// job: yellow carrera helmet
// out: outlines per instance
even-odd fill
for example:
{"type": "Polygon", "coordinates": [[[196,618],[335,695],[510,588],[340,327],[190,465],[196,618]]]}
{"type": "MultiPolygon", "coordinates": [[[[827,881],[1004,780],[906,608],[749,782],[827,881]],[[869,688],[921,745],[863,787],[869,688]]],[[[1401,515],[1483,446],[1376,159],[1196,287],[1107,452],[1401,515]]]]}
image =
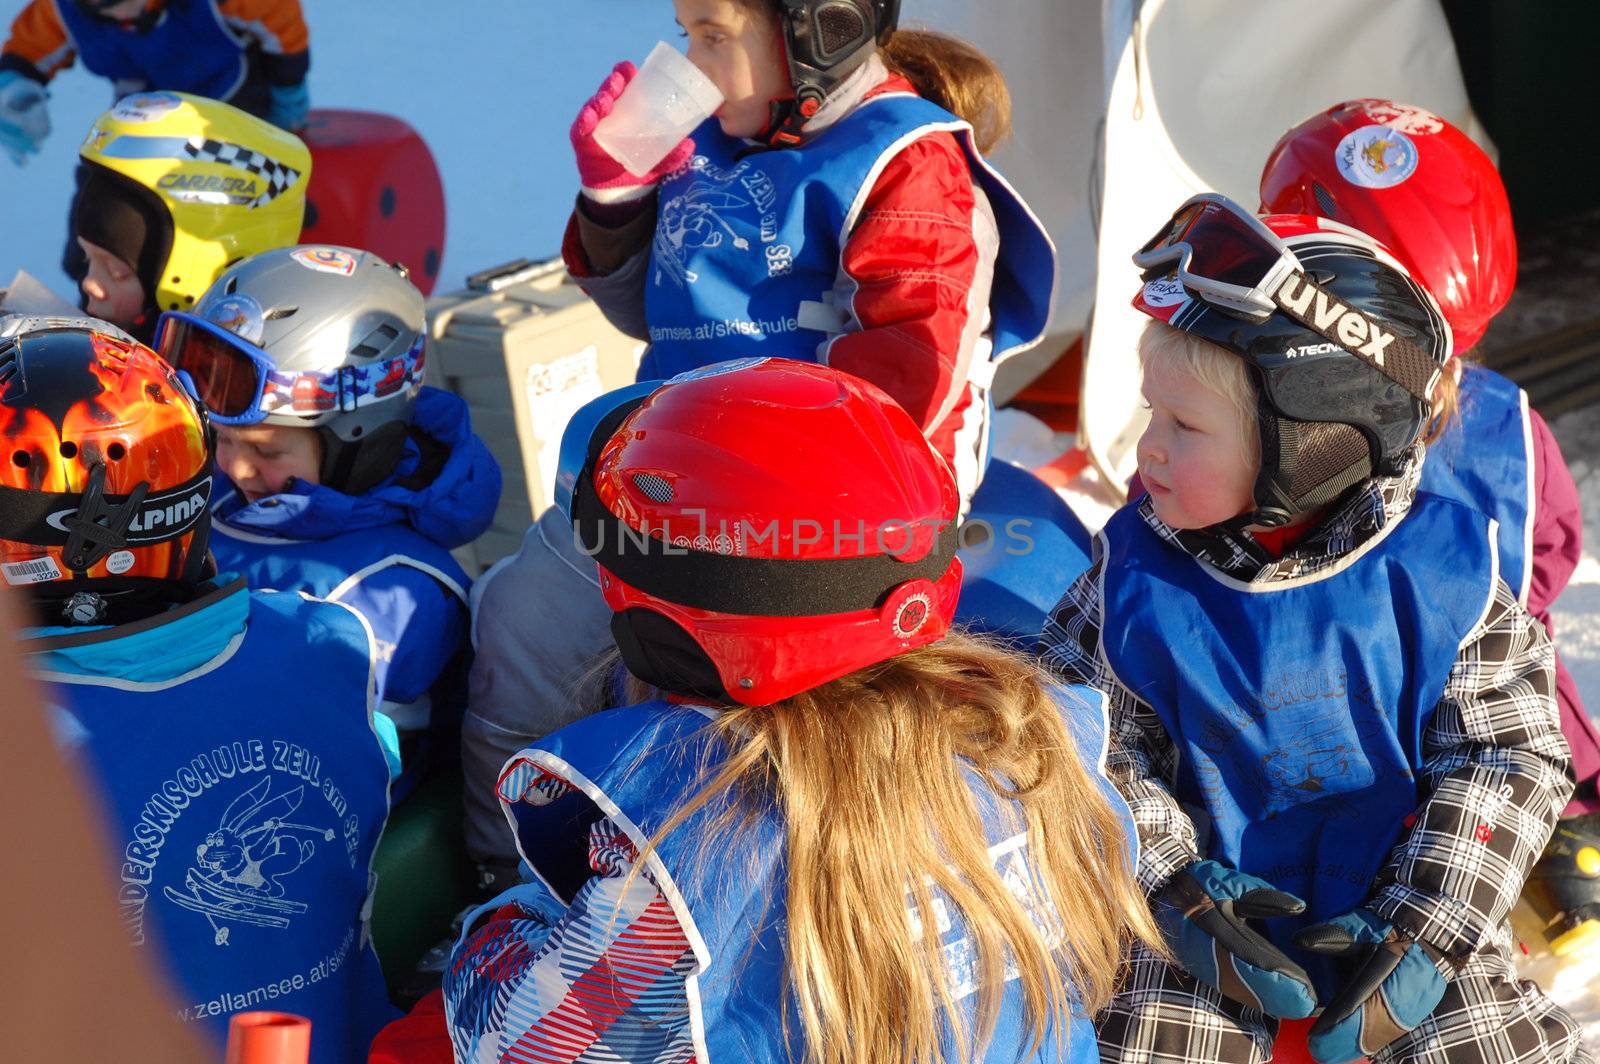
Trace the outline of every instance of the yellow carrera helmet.
{"type": "Polygon", "coordinates": [[[296,136],[223,102],[177,92],[150,92],[126,96],[94,123],[79,150],[87,171],[74,214],[74,233],[108,248],[135,268],[156,311],[190,308],[228,265],[257,253],[296,244],[302,227],[311,160],[307,146],[296,136]]]}

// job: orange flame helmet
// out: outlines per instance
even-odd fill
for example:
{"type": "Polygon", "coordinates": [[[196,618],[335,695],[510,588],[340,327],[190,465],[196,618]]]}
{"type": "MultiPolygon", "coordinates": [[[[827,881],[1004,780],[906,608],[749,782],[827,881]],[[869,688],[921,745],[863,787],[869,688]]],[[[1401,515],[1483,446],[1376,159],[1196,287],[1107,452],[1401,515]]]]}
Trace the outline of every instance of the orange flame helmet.
{"type": "Polygon", "coordinates": [[[212,449],[205,414],[168,365],[146,347],[77,322],[0,339],[0,574],[12,586],[26,586],[36,600],[59,601],[68,624],[107,623],[107,611],[119,602],[145,601],[150,591],[187,589],[211,575],[207,554],[212,449]]]}

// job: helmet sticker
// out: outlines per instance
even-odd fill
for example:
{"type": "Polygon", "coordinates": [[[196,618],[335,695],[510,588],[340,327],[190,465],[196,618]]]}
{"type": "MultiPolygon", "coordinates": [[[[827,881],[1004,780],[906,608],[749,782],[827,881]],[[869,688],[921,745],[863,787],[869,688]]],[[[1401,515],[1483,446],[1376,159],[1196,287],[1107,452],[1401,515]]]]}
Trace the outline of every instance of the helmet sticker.
{"type": "Polygon", "coordinates": [[[117,102],[110,113],[114,119],[126,123],[139,124],[157,121],[180,106],[183,101],[178,97],[169,93],[156,92],[132,94],[117,102]]]}
{"type": "Polygon", "coordinates": [[[296,249],[291,252],[291,257],[302,266],[315,271],[352,277],[357,265],[356,258],[349,253],[336,248],[326,247],[308,247],[296,249]]]}
{"type": "Polygon", "coordinates": [[[16,562],[0,563],[0,571],[8,585],[15,586],[22,586],[62,579],[63,574],[54,558],[47,555],[39,558],[16,562]]]}
{"type": "Polygon", "coordinates": [[[1180,305],[1189,298],[1182,284],[1171,273],[1166,276],[1157,278],[1146,283],[1143,290],[1142,297],[1147,306],[1158,309],[1180,305]]]}
{"type": "Polygon", "coordinates": [[[917,593],[902,602],[894,618],[893,627],[895,635],[900,638],[909,638],[917,632],[928,618],[932,610],[931,600],[927,594],[917,593]]]}
{"type": "Polygon", "coordinates": [[[669,379],[667,383],[677,384],[719,376],[751,368],[770,360],[765,357],[746,357],[714,363],[707,366],[683,372],[669,379]]]}
{"type": "Polygon", "coordinates": [[[1443,131],[1445,124],[1440,117],[1422,108],[1385,101],[1375,101],[1364,106],[1364,113],[1375,122],[1408,135],[1433,135],[1443,131]]]}
{"type": "Polygon", "coordinates": [[[1384,125],[1362,127],[1345,135],[1335,149],[1335,162],[1342,176],[1354,185],[1374,189],[1390,188],[1402,183],[1414,173],[1418,164],[1418,155],[1415,145],[1403,131],[1384,125]]]}
{"type": "Polygon", "coordinates": [[[131,569],[135,562],[135,555],[129,550],[119,550],[109,555],[105,560],[106,570],[113,575],[121,575],[131,569]]]}
{"type": "Polygon", "coordinates": [[[260,304],[253,296],[242,293],[234,293],[220,299],[204,312],[207,320],[239,336],[250,343],[260,345],[264,331],[265,314],[260,304]]]}

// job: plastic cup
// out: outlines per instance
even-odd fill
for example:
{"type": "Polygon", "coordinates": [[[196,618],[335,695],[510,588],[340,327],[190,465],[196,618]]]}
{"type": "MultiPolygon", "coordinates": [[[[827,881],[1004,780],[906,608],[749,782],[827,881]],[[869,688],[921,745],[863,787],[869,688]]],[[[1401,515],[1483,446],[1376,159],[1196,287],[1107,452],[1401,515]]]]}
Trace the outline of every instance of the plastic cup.
{"type": "Polygon", "coordinates": [[[311,1026],[310,1020],[293,1014],[265,1011],[235,1013],[231,1018],[225,1056],[226,1064],[305,1064],[309,1059],[311,1026]]]}
{"type": "Polygon", "coordinates": [[[601,147],[635,176],[646,177],[677,145],[720,107],[724,97],[717,88],[687,57],[665,42],[659,42],[651,51],[633,79],[618,98],[612,112],[597,125],[594,136],[601,147]]]}

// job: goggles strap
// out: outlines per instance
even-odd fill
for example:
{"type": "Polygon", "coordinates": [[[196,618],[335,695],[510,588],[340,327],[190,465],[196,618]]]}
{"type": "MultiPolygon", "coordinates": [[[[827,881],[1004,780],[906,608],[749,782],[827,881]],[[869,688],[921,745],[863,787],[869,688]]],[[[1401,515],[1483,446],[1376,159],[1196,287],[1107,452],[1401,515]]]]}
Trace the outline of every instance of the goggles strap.
{"type": "Polygon", "coordinates": [[[1287,274],[1272,293],[1273,303],[1286,315],[1306,328],[1350,353],[1398,384],[1425,406],[1431,403],[1432,393],[1441,366],[1430,354],[1414,343],[1387,329],[1381,321],[1350,305],[1303,273],[1297,271],[1287,274]]]}

